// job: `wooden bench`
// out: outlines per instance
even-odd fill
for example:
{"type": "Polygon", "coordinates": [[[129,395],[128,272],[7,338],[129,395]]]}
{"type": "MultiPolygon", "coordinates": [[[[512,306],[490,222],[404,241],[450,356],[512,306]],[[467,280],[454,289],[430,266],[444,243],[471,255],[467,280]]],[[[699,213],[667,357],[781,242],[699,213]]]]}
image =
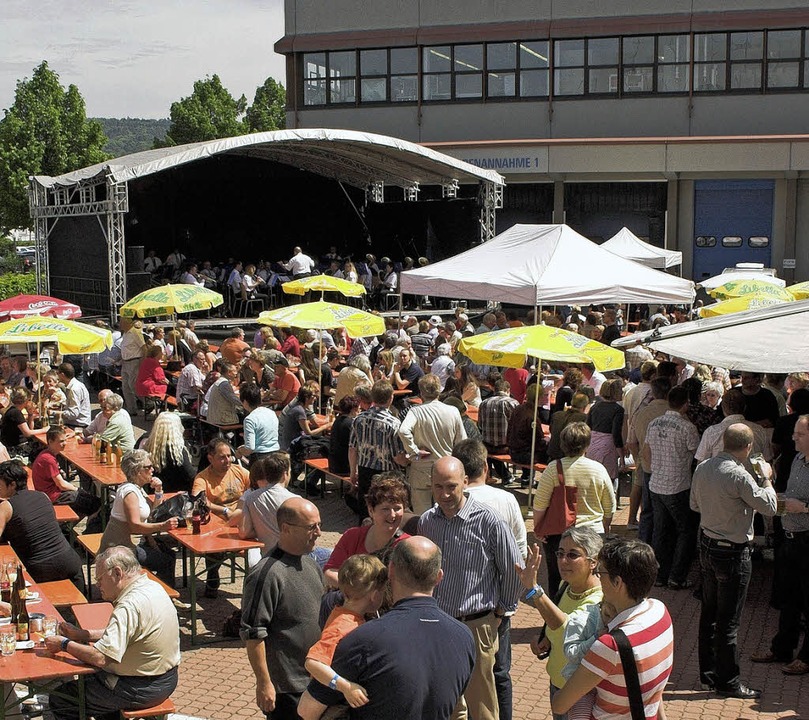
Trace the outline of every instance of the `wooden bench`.
{"type": "Polygon", "coordinates": [[[87,600],[84,596],[75,586],[70,580],[61,580],[36,584],[39,589],[56,609],[82,604],[87,604],[87,600]]]}
{"type": "Polygon", "coordinates": [[[91,571],[93,559],[99,553],[101,540],[103,535],[102,533],[85,534],[77,535],[76,539],[78,543],[83,549],[85,553],[86,571],[86,579],[88,589],[92,589],[92,584],[91,571]]]}
{"type": "MultiPolygon", "coordinates": [[[[93,560],[99,553],[102,534],[97,532],[96,534],[85,534],[77,536],[77,540],[84,550],[86,557],[87,583],[88,588],[92,587],[91,571],[93,560]]],[[[180,598],[180,593],[175,589],[165,583],[152,573],[149,569],[143,568],[143,572],[152,580],[162,586],[170,598],[175,599],[180,598]]]]}
{"type": "Polygon", "coordinates": [[[328,465],[328,458],[311,458],[305,461],[305,465],[308,469],[305,475],[304,488],[304,495],[308,495],[308,484],[309,477],[317,472],[323,473],[320,485],[320,494],[321,498],[325,496],[325,483],[327,478],[331,478],[335,480],[341,496],[343,495],[343,483],[350,483],[349,475],[340,475],[329,470],[328,465]]]}
{"type": "Polygon", "coordinates": [[[158,720],[165,720],[168,716],[176,711],[175,707],[170,697],[158,705],[148,708],[138,710],[126,711],[121,710],[121,718],[128,720],[137,720],[150,718],[154,718],[158,720]]]}
{"type": "MultiPolygon", "coordinates": [[[[501,455],[493,454],[489,454],[488,457],[491,460],[498,460],[515,467],[529,471],[531,470],[531,465],[526,463],[519,463],[512,460],[511,456],[503,454],[501,455]]],[[[537,474],[541,474],[547,467],[547,465],[543,463],[535,463],[534,468],[537,474]]]]}

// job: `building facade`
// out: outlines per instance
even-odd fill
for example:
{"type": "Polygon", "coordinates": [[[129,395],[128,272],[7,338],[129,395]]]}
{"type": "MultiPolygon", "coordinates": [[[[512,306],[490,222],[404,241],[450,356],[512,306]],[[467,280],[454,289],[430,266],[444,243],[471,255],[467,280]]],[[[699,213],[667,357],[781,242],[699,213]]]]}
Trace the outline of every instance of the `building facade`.
{"type": "Polygon", "coordinates": [[[497,230],[518,222],[566,222],[595,241],[608,238],[625,225],[645,240],[684,252],[683,274],[698,281],[740,261],[763,262],[789,281],[809,279],[809,6],[805,0],[671,0],[663,4],[637,0],[395,0],[285,0],[285,35],[274,47],[287,57],[288,127],[338,127],[382,133],[421,143],[503,174],[508,182],[497,230]]]}

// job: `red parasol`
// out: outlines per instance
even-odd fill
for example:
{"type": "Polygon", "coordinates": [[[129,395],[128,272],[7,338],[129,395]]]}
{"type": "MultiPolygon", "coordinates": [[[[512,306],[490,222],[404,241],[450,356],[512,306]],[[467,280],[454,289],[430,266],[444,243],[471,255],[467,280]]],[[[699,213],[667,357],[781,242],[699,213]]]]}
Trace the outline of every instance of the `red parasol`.
{"type": "Polygon", "coordinates": [[[80,307],[72,303],[56,298],[37,295],[19,295],[0,301],[0,321],[23,318],[34,315],[38,315],[62,319],[79,319],[82,314],[80,307]]]}

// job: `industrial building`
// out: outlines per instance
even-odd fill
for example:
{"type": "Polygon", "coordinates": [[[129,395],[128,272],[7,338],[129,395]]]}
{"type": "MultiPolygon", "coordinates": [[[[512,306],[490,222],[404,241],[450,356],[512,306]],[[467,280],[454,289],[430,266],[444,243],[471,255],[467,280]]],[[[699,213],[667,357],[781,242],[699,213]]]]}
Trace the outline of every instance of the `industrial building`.
{"type": "Polygon", "coordinates": [[[503,175],[507,182],[496,225],[499,232],[518,222],[565,222],[594,241],[608,238],[624,226],[654,244],[683,251],[683,274],[698,281],[740,261],[763,262],[789,281],[809,279],[809,7],[804,0],[671,0],[663,4],[639,0],[441,0],[330,0],[285,0],[285,34],[274,47],[287,58],[288,128],[342,128],[382,133],[422,144],[503,175]]]}

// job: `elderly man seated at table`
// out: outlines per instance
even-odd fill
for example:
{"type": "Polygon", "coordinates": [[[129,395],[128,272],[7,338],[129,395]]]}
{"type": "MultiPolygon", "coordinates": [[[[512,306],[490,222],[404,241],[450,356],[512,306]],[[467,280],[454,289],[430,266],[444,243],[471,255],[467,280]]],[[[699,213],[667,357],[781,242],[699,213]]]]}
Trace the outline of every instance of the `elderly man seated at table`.
{"type": "MultiPolygon", "coordinates": [[[[46,649],[53,653],[62,651],[89,665],[99,668],[99,673],[86,679],[84,692],[87,715],[97,719],[118,718],[120,710],[135,710],[157,705],[169,697],[177,686],[180,657],[178,615],[164,589],[141,573],[141,568],[131,550],[121,546],[112,546],[96,557],[96,578],[103,599],[114,604],[112,616],[103,630],[80,629],[66,622],[60,624],[61,635],[45,638],[46,649]]],[[[57,688],[58,692],[50,695],[50,710],[56,720],[72,720],[80,717],[78,682],[72,681],[57,688]]]]}
{"type": "Polygon", "coordinates": [[[101,439],[116,446],[121,448],[123,452],[128,452],[134,448],[135,441],[133,428],[129,413],[123,409],[124,402],[123,397],[112,392],[100,402],[102,414],[107,418],[107,423],[100,435],[101,439]]]}

